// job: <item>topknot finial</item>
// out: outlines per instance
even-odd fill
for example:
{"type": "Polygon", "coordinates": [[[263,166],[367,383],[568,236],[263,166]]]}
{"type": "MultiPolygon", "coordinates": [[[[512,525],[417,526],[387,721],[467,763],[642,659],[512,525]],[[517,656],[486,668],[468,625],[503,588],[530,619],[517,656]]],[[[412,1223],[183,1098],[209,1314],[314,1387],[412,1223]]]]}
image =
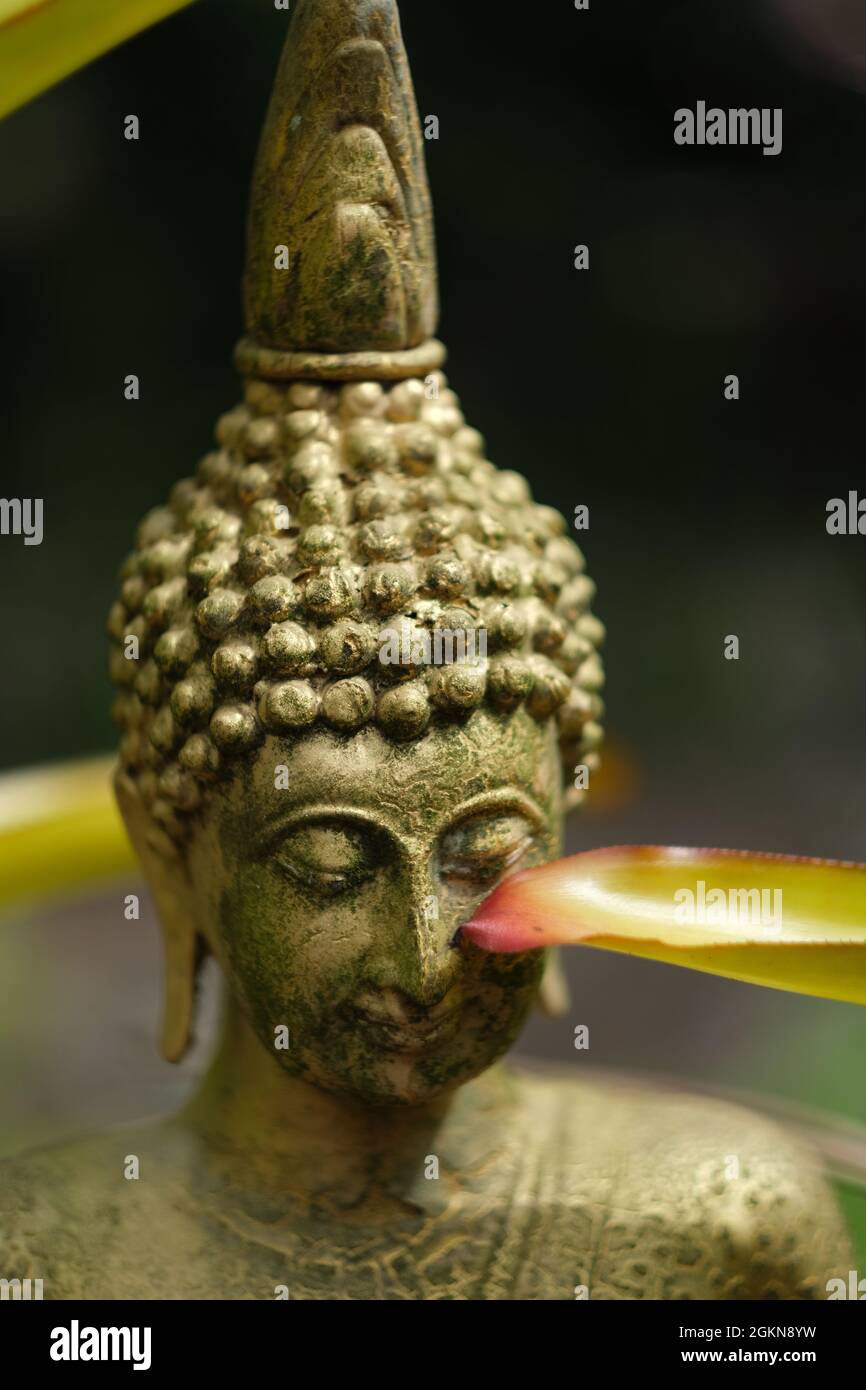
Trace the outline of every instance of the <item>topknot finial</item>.
{"type": "MultiPolygon", "coordinates": [[[[383,376],[414,375],[431,369],[430,343],[438,316],[434,234],[421,131],[395,0],[299,0],[279,67],[259,149],[252,188],[245,281],[246,339],[238,353],[242,369],[266,375],[297,375],[299,357],[364,358],[367,376],[372,353],[385,357],[383,376]],[[406,372],[393,370],[395,361],[410,365],[406,372]]],[[[344,376],[332,359],[323,370],[299,374],[344,376]]]]}

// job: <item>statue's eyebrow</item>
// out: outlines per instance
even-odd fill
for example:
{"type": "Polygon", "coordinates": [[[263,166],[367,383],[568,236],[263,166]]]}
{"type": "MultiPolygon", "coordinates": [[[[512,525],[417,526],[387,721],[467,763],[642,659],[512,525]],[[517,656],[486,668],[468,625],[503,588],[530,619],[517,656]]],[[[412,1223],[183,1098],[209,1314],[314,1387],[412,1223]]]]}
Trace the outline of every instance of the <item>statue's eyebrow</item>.
{"type": "Polygon", "coordinates": [[[547,824],[548,818],[543,809],[526,792],[516,788],[504,787],[483,792],[468,800],[450,814],[446,822],[440,829],[440,837],[448,834],[466,820],[478,817],[486,813],[493,814],[510,812],[522,815],[534,824],[537,829],[542,829],[547,824]]]}
{"type": "Polygon", "coordinates": [[[263,852],[269,850],[279,838],[293,829],[311,824],[332,825],[342,822],[378,833],[393,834],[391,828],[374,814],[359,808],[312,802],[279,812],[265,819],[254,833],[256,847],[263,852]]]}
{"type": "MultiPolygon", "coordinates": [[[[328,824],[343,822],[380,834],[384,834],[404,848],[408,847],[398,828],[373,812],[362,808],[328,803],[311,802],[276,813],[265,819],[254,833],[256,850],[266,854],[281,837],[296,827],[313,823],[328,824]]],[[[466,820],[485,814],[504,814],[509,812],[523,815],[539,830],[545,828],[548,818],[544,810],[522,789],[504,787],[479,793],[451,811],[435,832],[434,839],[441,839],[466,820]]]]}

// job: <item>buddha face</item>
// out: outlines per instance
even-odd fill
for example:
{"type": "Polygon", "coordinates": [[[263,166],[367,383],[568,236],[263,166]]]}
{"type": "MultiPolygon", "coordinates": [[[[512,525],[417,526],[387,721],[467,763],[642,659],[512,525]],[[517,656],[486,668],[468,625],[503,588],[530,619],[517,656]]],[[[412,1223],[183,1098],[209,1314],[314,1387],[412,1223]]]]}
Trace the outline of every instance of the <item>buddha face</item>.
{"type": "Polygon", "coordinates": [[[549,860],[561,852],[560,767],[554,729],[518,711],[510,720],[479,710],[464,724],[436,728],[418,740],[397,745],[372,726],[349,738],[318,731],[293,740],[268,737],[249,765],[212,793],[189,851],[189,873],[198,928],[221,963],[258,1037],[287,1071],[325,1088],[383,1104],[419,1104],[481,1073],[511,1045],[531,1006],[545,965],[542,951],[499,958],[461,941],[460,929],[490,890],[508,873],[549,860]]]}

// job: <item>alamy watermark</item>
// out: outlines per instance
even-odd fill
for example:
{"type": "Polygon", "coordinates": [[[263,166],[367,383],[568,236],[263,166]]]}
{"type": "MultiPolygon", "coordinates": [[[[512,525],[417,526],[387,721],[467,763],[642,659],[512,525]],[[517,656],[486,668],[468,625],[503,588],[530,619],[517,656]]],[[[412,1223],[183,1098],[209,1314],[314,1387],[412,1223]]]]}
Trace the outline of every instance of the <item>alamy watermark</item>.
{"type": "Polygon", "coordinates": [[[487,630],[483,628],[473,629],[425,629],[414,626],[411,622],[403,621],[395,627],[384,629],[380,636],[379,659],[382,665],[400,665],[409,667],[450,665],[456,662],[471,665],[481,664],[487,658],[487,630]]]}
{"type": "Polygon", "coordinates": [[[782,150],[783,108],[708,108],[706,102],[698,101],[694,110],[680,107],[674,114],[674,140],[677,145],[698,146],[738,145],[743,146],[762,146],[764,156],[777,156],[782,150]]]}
{"type": "Polygon", "coordinates": [[[43,499],[17,498],[10,499],[2,498],[0,502],[0,536],[12,535],[24,537],[24,544],[29,546],[40,545],[43,539],[43,499]]]}
{"type": "Polygon", "coordinates": [[[849,1270],[847,1280],[839,1277],[828,1280],[825,1286],[829,1301],[840,1300],[866,1301],[866,1278],[861,1279],[858,1271],[849,1270]]]}
{"type": "Polygon", "coordinates": [[[77,1319],[73,1319],[69,1327],[57,1326],[51,1330],[50,1358],[55,1361],[124,1361],[132,1363],[134,1371],[147,1370],[151,1366],[152,1332],[151,1327],[109,1327],[81,1326],[77,1319]]]}
{"type": "Polygon", "coordinates": [[[850,490],[846,499],[833,497],[826,502],[827,519],[825,524],[828,535],[866,535],[866,498],[861,499],[856,490],[850,490]]]}
{"type": "Polygon", "coordinates": [[[725,925],[758,925],[777,931],[782,928],[782,889],[732,888],[726,890],[719,888],[707,888],[705,880],[698,880],[694,888],[681,888],[674,893],[674,917],[677,922],[688,924],[725,925]]]}
{"type": "Polygon", "coordinates": [[[37,1301],[43,1299],[43,1279],[0,1278],[0,1301],[37,1301]]]}

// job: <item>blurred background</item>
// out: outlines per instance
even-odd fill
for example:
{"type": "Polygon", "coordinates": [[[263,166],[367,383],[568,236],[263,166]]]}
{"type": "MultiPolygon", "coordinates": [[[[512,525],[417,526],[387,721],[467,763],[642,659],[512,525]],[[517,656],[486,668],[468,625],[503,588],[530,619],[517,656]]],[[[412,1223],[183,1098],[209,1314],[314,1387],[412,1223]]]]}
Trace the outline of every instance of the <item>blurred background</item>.
{"type": "MultiPolygon", "coordinates": [[[[866,537],[828,536],[826,501],[865,486],[862,382],[866,363],[866,7],[827,0],[637,0],[576,12],[570,0],[514,11],[493,0],[414,0],[401,8],[421,114],[440,117],[440,140],[426,145],[436,212],[449,377],[498,465],[527,473],[537,497],[571,516],[579,503],[590,507],[590,531],[579,538],[599,590],[596,609],[607,624],[609,757],[568,848],[630,842],[705,844],[865,859],[866,537]],[[674,145],[673,111],[696,104],[784,108],[783,153],[674,145]],[[574,271],[575,244],[590,246],[590,271],[574,271]],[[722,659],[727,634],[740,636],[740,661],[722,659]],[[740,376],[741,400],[722,397],[728,373],[740,376]]],[[[0,696],[0,767],[13,768],[111,749],[103,622],[137,522],[208,449],[215,420],[240,395],[230,359],[238,335],[245,204],[254,151],[287,19],[269,0],[203,0],[49,92],[0,124],[2,495],[45,498],[45,539],[40,548],[0,537],[0,624],[5,646],[0,696]],[[124,401],[125,374],[141,376],[141,401],[124,401]],[[123,118],[140,115],[141,141],[123,139],[123,118]]],[[[0,928],[0,1153],[51,1136],[157,1112],[178,1102],[207,1057],[214,988],[206,990],[202,1044],[182,1069],[168,1069],[155,1054],[160,947],[149,907],[138,924],[125,922],[120,903],[128,883],[90,903],[15,913],[0,928]]],[[[576,949],[567,958],[573,1001],[568,1018],[531,1023],[518,1051],[568,1066],[621,1068],[866,1122],[866,1010],[731,983],[660,965],[576,949]],[[590,1026],[590,1052],[573,1050],[575,1025],[590,1026]]]]}

